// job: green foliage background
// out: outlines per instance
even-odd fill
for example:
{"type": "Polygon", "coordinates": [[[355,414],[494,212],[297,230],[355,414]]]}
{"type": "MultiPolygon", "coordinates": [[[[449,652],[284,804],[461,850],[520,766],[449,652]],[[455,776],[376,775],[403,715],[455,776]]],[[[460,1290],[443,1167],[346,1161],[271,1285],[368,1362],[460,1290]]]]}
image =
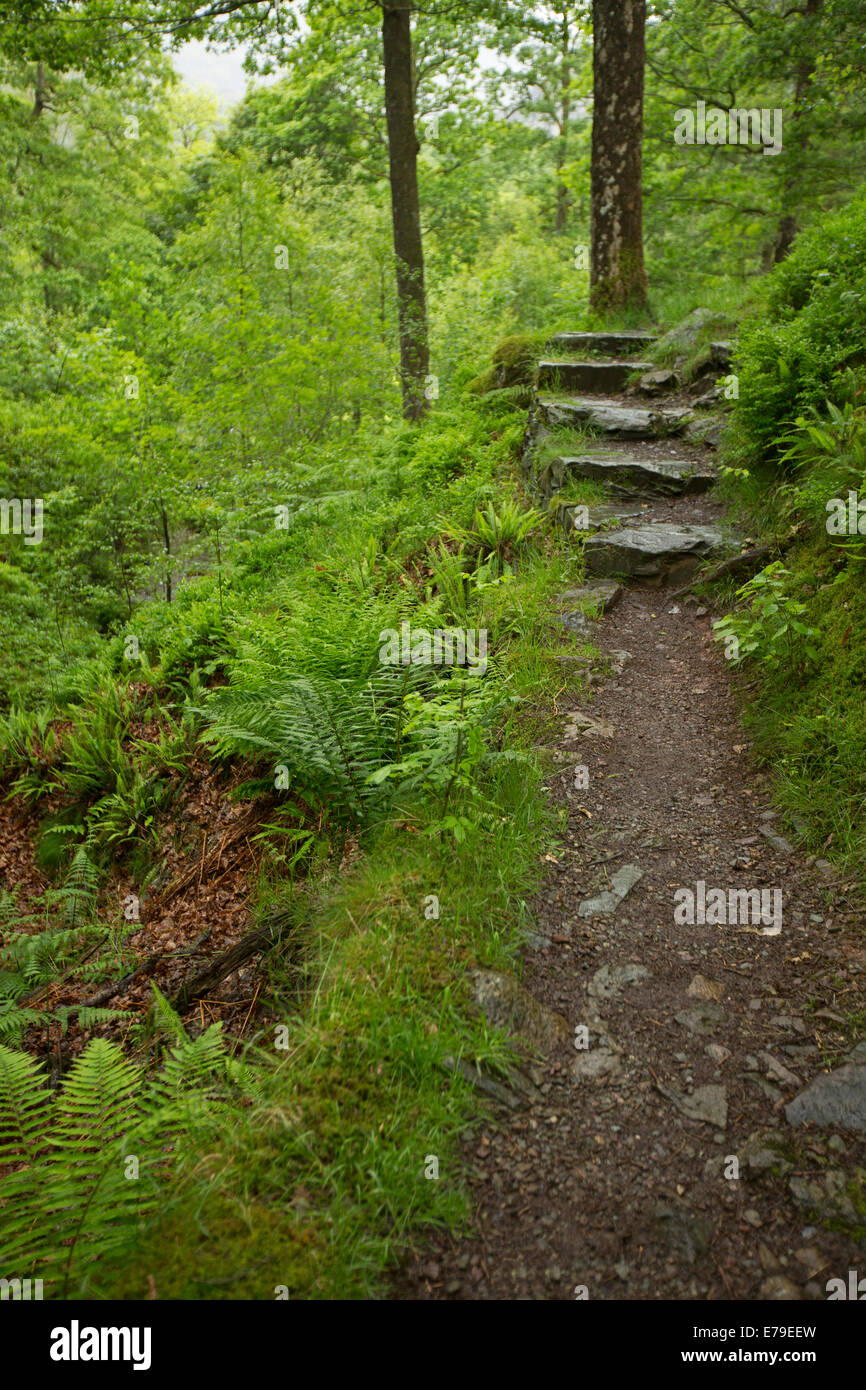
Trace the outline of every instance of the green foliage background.
{"type": "MultiPolygon", "coordinates": [[[[30,2],[0,8],[0,497],[44,499],[44,543],[0,534],[0,773],[5,791],[37,814],[36,859],[51,886],[35,904],[0,895],[0,1162],[13,1168],[0,1185],[0,1273],[45,1278],[51,1296],[148,1297],[151,1277],[161,1298],[379,1296],[388,1271],[420,1229],[466,1218],[454,1156],[473,1103],[450,1058],[507,1071],[508,1045],[468,1008],[467,969],[511,967],[525,937],[541,852],[555,837],[534,742],[561,680],[552,597],[580,576],[580,557],[522,492],[515,479],[531,368],[550,332],[593,326],[576,248],[589,244],[591,49],[584,6],[469,3],[460,22],[433,4],[415,18],[419,163],[431,341],[431,415],[419,427],[402,424],[377,12],[323,0],[282,8],[261,33],[254,6],[236,12],[222,35],[251,43],[249,64],[280,75],[228,113],[177,84],[159,32],[183,14],[182,0],[131,0],[144,25],[116,34],[106,0],[86,0],[78,27],[64,23],[69,6],[30,2]],[[242,796],[285,798],[266,813],[251,912],[273,931],[265,1000],[287,1037],[279,1049],[269,1024],[231,1053],[217,1031],[181,1021],[157,992],[145,1020],[107,1009],[48,1006],[48,986],[73,977],[84,989],[121,977],[138,959],[116,901],[120,875],[145,893],[156,877],[191,761],[205,751],[221,774],[243,769],[242,796]],[[380,634],[407,619],[416,627],[484,628],[491,648],[487,672],[381,667],[380,634]],[[85,1042],[55,1091],[31,1051],[54,1055],[74,1024],[85,1042]],[[123,1165],[135,1149],[144,1179],[131,1185],[123,1165]],[[423,1179],[432,1152],[448,1180],[423,1179]],[[441,923],[422,911],[431,893],[442,903],[441,923]]],[[[725,444],[732,501],[773,541],[800,527],[790,555],[732,598],[729,621],[762,692],[750,715],[803,841],[859,865],[864,846],[863,539],[830,540],[822,524],[826,499],[866,483],[864,404],[866,202],[857,190],[866,106],[858,0],[781,10],[771,1],[660,0],[648,20],[644,197],[652,313],[663,328],[700,305],[743,319],[735,365],[741,389],[725,444]],[[783,154],[673,144],[674,112],[696,102],[784,109],[783,154]],[[786,227],[800,234],[778,265],[786,227]]],[[[184,32],[213,38],[204,19],[184,32]]]]}

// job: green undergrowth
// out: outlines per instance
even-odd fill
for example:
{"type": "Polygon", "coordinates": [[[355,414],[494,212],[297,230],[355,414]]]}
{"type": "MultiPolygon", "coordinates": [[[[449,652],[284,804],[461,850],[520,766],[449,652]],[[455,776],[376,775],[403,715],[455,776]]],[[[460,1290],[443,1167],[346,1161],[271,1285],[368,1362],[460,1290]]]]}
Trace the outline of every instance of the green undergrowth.
{"type": "MultiPolygon", "coordinates": [[[[734,614],[741,643],[757,643],[743,660],[758,688],[746,688],[745,720],[765,761],[773,768],[777,800],[787,813],[788,826],[808,849],[832,859],[861,876],[866,866],[866,697],[866,606],[862,566],[843,565],[818,533],[788,551],[769,578],[776,581],[769,601],[775,612],[756,612],[761,577],[736,591],[734,614]]],[[[722,638],[729,629],[717,629],[722,638]]]]}
{"type": "Polygon", "coordinates": [[[306,1009],[286,1018],[285,1052],[274,1051],[275,1032],[260,1038],[262,1097],[238,1118],[219,1153],[220,1187],[214,1203],[199,1191],[129,1255],[111,1290],[118,1297],[142,1298],[154,1269],[161,1297],[275,1298],[283,1285],[291,1298],[368,1297],[383,1294],[386,1272],[415,1234],[430,1226],[458,1226],[468,1219],[457,1155],[457,1139],[476,1111],[471,1092],[444,1067],[447,1056],[479,1061],[495,1073],[508,1063],[506,1044],[475,1018],[469,1007],[466,970],[474,964],[508,968],[528,921],[525,905],[546,831],[536,779],[514,770],[495,790],[501,821],[490,834],[473,836],[462,854],[442,853],[418,832],[391,830],[356,870],[321,894],[308,927],[319,981],[306,1009]],[[202,1290],[203,1267],[219,1272],[217,1284],[202,1290]],[[439,900],[439,919],[428,917],[433,893],[439,900]],[[168,1238],[173,1252],[167,1265],[160,1256],[168,1238]]]}
{"type": "Polygon", "coordinates": [[[552,510],[562,506],[581,505],[591,507],[610,502],[610,494],[601,482],[592,479],[573,476],[568,478],[564,486],[555,493],[551,499],[550,506],[552,510]]]}
{"type": "MultiPolygon", "coordinates": [[[[599,435],[598,428],[588,424],[582,428],[559,427],[542,438],[535,454],[536,466],[540,468],[558,458],[578,456],[598,445],[599,435]]],[[[598,483],[598,488],[603,491],[602,485],[598,483]]]]}
{"type": "MultiPolygon", "coordinates": [[[[491,366],[465,383],[464,391],[471,395],[480,396],[495,395],[508,388],[530,387],[535,379],[539,359],[545,355],[545,346],[548,335],[543,333],[530,334],[515,334],[501,340],[491,352],[491,366]]],[[[529,403],[519,396],[521,403],[529,403]]]]}
{"type": "MultiPolygon", "coordinates": [[[[0,1244],[0,1263],[45,1280],[48,1297],[191,1298],[368,1297],[384,1294],[394,1263],[426,1227],[459,1225],[469,1218],[458,1162],[458,1138],[478,1113],[475,1095],[452,1067],[461,1058],[503,1074],[511,1053],[471,1007],[468,972],[477,966],[512,969],[526,932],[542,854],[558,832],[542,793],[537,720],[562,684],[555,596],[579,577],[579,553],[517,489],[514,468],[526,418],[515,406],[494,412],[466,400],[441,404],[421,427],[396,426],[353,463],[353,504],[328,500],[290,515],[288,526],[227,550],[217,571],[181,588],[172,604],[146,604],[89,659],[60,671],[54,700],[16,704],[0,723],[0,775],[8,792],[24,799],[38,818],[37,853],[58,887],[27,913],[6,899],[0,1009],[8,1076],[34,1026],[55,1046],[70,1020],[27,1000],[34,987],[73,975],[91,987],[133,968],[130,929],[105,897],[118,867],[145,897],[168,843],[196,855],[178,806],[194,769],[210,768],[213,794],[262,806],[254,922],[280,924],[264,967],[265,1026],[252,1024],[207,1077],[196,1075],[197,1105],[186,1142],[162,1144],[150,1129],[136,1150],[149,1183],[136,1201],[117,1182],[117,1164],[129,1157],[124,1118],[111,1096],[137,1096],[148,1082],[125,1071],[131,1056],[156,1058],[210,1036],[194,1014],[179,1020],[160,999],[117,1040],[114,1012],[77,1019],[86,1046],[61,1079],[60,1096],[103,1086],[86,1155],[67,1149],[75,1183],[60,1158],[44,1164],[45,1132],[37,1126],[19,1154],[21,1248],[0,1244]],[[399,635],[404,622],[412,632],[456,629],[488,635],[485,666],[383,663],[386,631],[399,635]],[[68,1231],[58,1216],[73,1201],[85,1212],[67,1263],[68,1231]],[[114,1194],[117,1203],[89,1206],[90,1184],[114,1194]]],[[[0,1111],[12,1113],[15,1094],[0,1079],[0,1111]]],[[[27,1081],[42,1096],[44,1070],[27,1081]]]]}
{"type": "Polygon", "coordinates": [[[786,812],[788,828],[805,848],[833,860],[861,881],[866,861],[866,515],[866,376],[862,300],[866,221],[862,196],[828,224],[799,238],[790,257],[768,277],[737,347],[739,393],[722,453],[727,470],[721,491],[736,508],[750,536],[771,543],[769,562],[750,580],[726,584],[721,594],[731,611],[715,629],[727,656],[742,670],[745,717],[760,754],[774,771],[777,800],[786,812]]]}
{"type": "Polygon", "coordinates": [[[862,189],[847,208],[798,238],[790,255],[767,277],[753,297],[737,345],[735,369],[739,377],[739,395],[727,441],[728,456],[739,465],[754,468],[767,463],[779,464],[785,449],[787,431],[811,409],[822,410],[827,399],[837,402],[848,371],[862,376],[866,361],[866,268],[866,193],[862,189]]]}

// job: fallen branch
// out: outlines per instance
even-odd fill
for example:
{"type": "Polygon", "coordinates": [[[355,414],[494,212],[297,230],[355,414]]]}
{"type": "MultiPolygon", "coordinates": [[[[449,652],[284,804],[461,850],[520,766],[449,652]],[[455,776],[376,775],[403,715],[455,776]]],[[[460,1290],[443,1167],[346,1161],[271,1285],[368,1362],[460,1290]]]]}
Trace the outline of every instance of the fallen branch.
{"type": "Polygon", "coordinates": [[[761,569],[769,557],[774,554],[782,556],[798,538],[807,523],[801,521],[791,527],[785,537],[771,545],[759,545],[726,560],[710,571],[697,574],[688,584],[676,590],[666,597],[671,600],[684,595],[699,584],[710,583],[739,568],[754,566],[761,569]]]}
{"type": "Polygon", "coordinates": [[[75,1007],[79,1009],[100,1006],[121,992],[134,980],[141,975],[151,975],[163,957],[163,953],[157,953],[150,956],[139,966],[118,980],[104,985],[92,995],[80,1001],[75,1007]]]}
{"type": "Polygon", "coordinates": [[[161,952],[150,955],[144,962],[118,980],[106,984],[89,997],[84,999],[75,1007],[79,1008],[96,1007],[105,1003],[123,990],[140,975],[152,975],[161,960],[196,954],[212,933],[212,928],[209,927],[199,935],[190,947],[168,954],[161,952]]]}
{"type": "Polygon", "coordinates": [[[171,1000],[171,1006],[178,1013],[182,1012],[200,997],[206,994],[253,956],[264,953],[277,943],[279,937],[270,925],[248,933],[230,950],[217,957],[196,974],[182,984],[171,1000]]]}
{"type": "Polygon", "coordinates": [[[696,574],[690,582],[668,595],[666,601],[675,599],[687,593],[699,584],[710,583],[736,570],[746,567],[760,568],[772,553],[774,548],[768,545],[755,547],[724,561],[708,572],[704,571],[696,574]]]}

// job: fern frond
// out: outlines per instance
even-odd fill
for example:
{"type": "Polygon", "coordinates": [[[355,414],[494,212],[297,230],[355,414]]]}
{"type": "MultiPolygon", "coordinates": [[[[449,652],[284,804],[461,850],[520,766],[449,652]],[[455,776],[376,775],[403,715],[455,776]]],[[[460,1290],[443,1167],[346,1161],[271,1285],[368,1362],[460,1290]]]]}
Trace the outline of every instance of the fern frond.
{"type": "Polygon", "coordinates": [[[47,1297],[99,1296],[102,1265],[121,1257],[178,1187],[179,1178],[225,1127],[227,1105],[233,1087],[246,1097],[254,1094],[253,1068],[230,1060],[220,1025],[214,1025],[191,1041],[169,1004],[162,995],[156,1010],[174,1040],[158,1074],[147,1079],[114,1043],[95,1038],[78,1058],[52,1098],[42,1063],[0,1044],[0,1172],[0,1269],[43,1279],[47,1297]]]}
{"type": "Polygon", "coordinates": [[[153,1014],[155,1023],[161,1032],[182,1042],[187,1041],[187,1034],[180,1017],[170,1004],[168,1000],[155,983],[152,983],[153,999],[153,1014]]]}
{"type": "Polygon", "coordinates": [[[0,1164],[30,1162],[41,1148],[50,1110],[50,1093],[45,1085],[45,1073],[43,1064],[27,1054],[0,1045],[0,1164]]]}
{"type": "Polygon", "coordinates": [[[80,845],[76,850],[63,885],[64,905],[64,918],[68,926],[78,926],[92,921],[95,914],[99,880],[98,868],[90,856],[87,845],[80,845]]]}

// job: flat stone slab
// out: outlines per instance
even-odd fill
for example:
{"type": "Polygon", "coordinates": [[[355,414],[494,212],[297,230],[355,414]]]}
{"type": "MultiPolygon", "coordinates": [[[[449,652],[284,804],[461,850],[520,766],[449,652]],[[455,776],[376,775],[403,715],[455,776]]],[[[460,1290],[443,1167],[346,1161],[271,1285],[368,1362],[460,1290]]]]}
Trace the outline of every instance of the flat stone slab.
{"type": "Polygon", "coordinates": [[[563,627],[569,632],[576,634],[581,634],[585,632],[588,626],[589,619],[585,613],[581,610],[568,610],[557,615],[558,620],[563,627]]]}
{"type": "Polygon", "coordinates": [[[791,1170],[793,1166],[789,1156],[792,1144],[780,1130],[754,1131],[739,1150],[738,1156],[746,1178],[760,1178],[775,1171],[783,1176],[791,1170]]]}
{"type": "MultiPolygon", "coordinates": [[[[617,997],[626,986],[638,984],[650,976],[649,970],[640,964],[631,963],[621,966],[603,965],[593,976],[587,988],[588,996],[595,1001],[608,1002],[617,997]]],[[[633,869],[637,866],[628,866],[633,869]]],[[[641,876],[638,870],[638,878],[641,876]]]]}
{"type": "Polygon", "coordinates": [[[786,1106],[785,1114],[789,1124],[796,1125],[811,1123],[824,1127],[838,1127],[865,1131],[866,1127],[866,1061],[847,1062],[832,1072],[819,1076],[786,1106]]]}
{"type": "Polygon", "coordinates": [[[619,506],[606,504],[592,507],[581,504],[553,500],[552,507],[559,525],[567,532],[575,531],[588,532],[600,529],[614,523],[619,524],[643,515],[641,509],[633,506],[619,506]]]}
{"type": "Polygon", "coordinates": [[[703,445],[715,449],[719,448],[725,427],[725,416],[716,412],[703,417],[697,416],[688,421],[685,432],[686,439],[693,444],[703,445]]]}
{"type": "Polygon", "coordinates": [[[600,614],[612,608],[621,598],[624,586],[612,579],[600,579],[586,585],[570,589],[564,592],[561,597],[564,602],[591,605],[595,607],[600,614]]]}
{"type": "Polygon", "coordinates": [[[491,1025],[523,1038],[543,1050],[549,1050],[571,1038],[573,1031],[564,1017],[542,1005],[512,976],[495,971],[477,971],[472,974],[473,999],[491,1025]]]}
{"type": "Polygon", "coordinates": [[[691,495],[706,492],[715,484],[715,474],[705,467],[681,460],[664,460],[644,459],[623,455],[594,453],[574,457],[565,456],[555,461],[561,467],[555,470],[560,477],[576,476],[603,481],[615,491],[640,495],[691,495]]]}
{"type": "Polygon", "coordinates": [[[624,521],[633,519],[642,515],[642,509],[633,505],[623,505],[604,504],[587,508],[587,527],[583,528],[580,523],[583,519],[582,514],[572,518],[572,529],[597,529],[607,526],[613,522],[620,523],[624,521]]]}
{"type": "Polygon", "coordinates": [[[759,832],[765,836],[774,849],[778,852],[787,855],[794,853],[794,847],[787,839],[776,832],[772,826],[765,823],[758,827],[759,832]]]}
{"type": "Polygon", "coordinates": [[[645,350],[656,341],[656,335],[642,330],[622,330],[603,332],[566,332],[555,335],[546,343],[549,350],[565,354],[578,354],[582,352],[597,353],[612,356],[626,356],[632,352],[645,350]]]}
{"type": "Polygon", "coordinates": [[[653,1220],[662,1234],[669,1249],[676,1257],[677,1263],[691,1265],[709,1250],[715,1233],[715,1224],[712,1218],[693,1212],[682,1202],[670,1206],[660,1202],[655,1205],[653,1220]]]}
{"type": "Polygon", "coordinates": [[[691,1035],[706,1036],[720,1028],[726,1023],[726,1013],[718,1003],[709,1001],[697,1005],[693,1008],[679,1012],[674,1017],[691,1035]]]}
{"type": "Polygon", "coordinates": [[[567,716],[569,721],[563,733],[563,741],[573,741],[579,738],[588,736],[595,737],[612,738],[615,733],[615,727],[607,721],[594,719],[580,711],[575,711],[567,716]]]}
{"type": "Polygon", "coordinates": [[[593,397],[574,396],[558,398],[539,398],[538,404],[542,420],[551,429],[589,425],[601,433],[614,438],[633,440],[647,440],[684,434],[692,413],[687,409],[650,410],[645,408],[623,406],[612,402],[608,403],[593,397]]]}
{"type": "Polygon", "coordinates": [[[612,1079],[622,1070],[622,1063],[618,1054],[605,1045],[583,1051],[572,1063],[571,1074],[572,1079],[578,1082],[593,1081],[605,1078],[612,1079]]]}
{"type": "Polygon", "coordinates": [[[688,526],[657,522],[638,527],[626,527],[613,531],[589,536],[584,545],[584,556],[587,573],[601,576],[624,575],[636,578],[659,578],[676,569],[678,579],[695,569],[701,559],[718,555],[730,544],[718,528],[710,526],[688,526]]]}
{"type": "Polygon", "coordinates": [[[679,383],[676,375],[671,369],[657,368],[645,372],[636,387],[631,388],[645,395],[656,395],[676,389],[679,383]]]}
{"type": "MultiPolygon", "coordinates": [[[[578,908],[578,914],[581,918],[614,913],[625,897],[643,876],[643,872],[638,865],[630,864],[622,867],[611,879],[611,886],[596,897],[582,901],[578,908]]],[[[630,966],[623,969],[640,972],[644,967],[630,966]]]]}
{"type": "Polygon", "coordinates": [[[849,1172],[836,1168],[825,1170],[820,1176],[810,1177],[793,1175],[788,1178],[787,1185],[789,1194],[803,1211],[822,1220],[829,1218],[843,1223],[847,1226],[862,1226],[862,1214],[853,1203],[849,1192],[852,1176],[849,1172]]]}
{"type": "Polygon", "coordinates": [[[710,1124],[720,1129],[725,1129],[727,1122],[727,1091],[723,1085],[713,1083],[699,1087],[687,1095],[674,1086],[656,1082],[656,1089],[689,1118],[701,1122],[710,1124]]]}
{"type": "Polygon", "coordinates": [[[630,376],[636,372],[648,373],[651,364],[638,361],[610,361],[562,359],[545,359],[538,363],[538,386],[566,391],[607,393],[623,391],[628,383],[630,376]]]}

